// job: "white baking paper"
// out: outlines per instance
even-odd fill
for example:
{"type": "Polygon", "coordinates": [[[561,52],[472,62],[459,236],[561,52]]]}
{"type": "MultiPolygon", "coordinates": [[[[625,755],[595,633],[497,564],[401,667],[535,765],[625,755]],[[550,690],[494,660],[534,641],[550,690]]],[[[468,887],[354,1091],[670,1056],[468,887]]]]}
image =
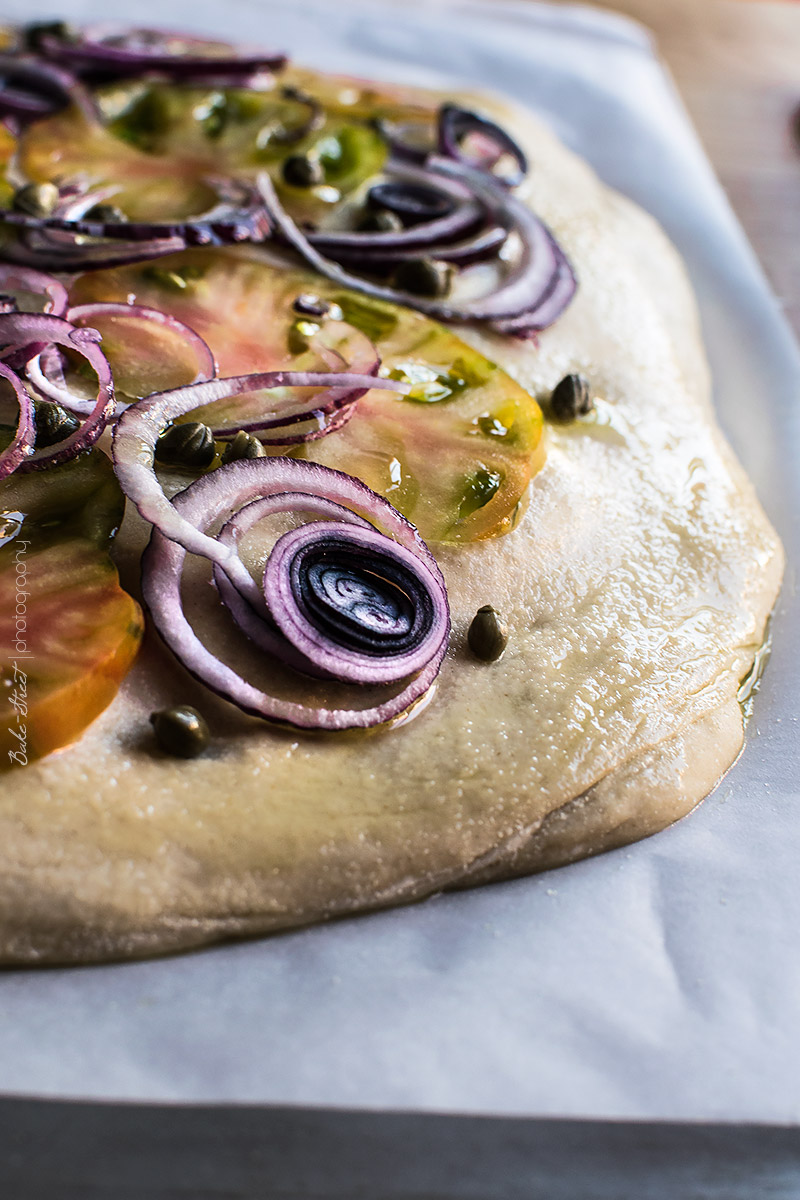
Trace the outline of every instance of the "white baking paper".
{"type": "Polygon", "coordinates": [[[784,539],[791,562],[774,625],[774,649],[741,760],[697,814],[645,843],[531,879],[440,897],[414,907],[160,961],[92,968],[8,971],[0,975],[0,1091],[28,1095],[339,1106],[511,1114],[797,1122],[800,1117],[800,811],[796,746],[800,655],[797,593],[800,358],[783,318],[643,31],[619,18],[587,10],[511,3],[382,6],[344,0],[300,0],[288,6],[245,0],[63,0],[4,0],[6,15],[20,20],[59,15],[159,23],[281,47],[315,66],[413,81],[491,87],[540,109],[604,177],[657,215],[686,258],[699,295],[721,419],[784,539]]]}

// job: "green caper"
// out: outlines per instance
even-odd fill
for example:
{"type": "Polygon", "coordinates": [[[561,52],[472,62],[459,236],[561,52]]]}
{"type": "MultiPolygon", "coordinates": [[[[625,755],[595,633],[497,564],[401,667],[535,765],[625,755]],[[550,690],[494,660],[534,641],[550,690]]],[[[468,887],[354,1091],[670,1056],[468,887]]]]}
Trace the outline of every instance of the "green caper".
{"type": "Polygon", "coordinates": [[[394,213],[387,210],[371,210],[367,209],[359,219],[356,227],[359,232],[401,232],[405,228],[401,219],[394,213]]]}
{"type": "Polygon", "coordinates": [[[292,306],[295,312],[302,316],[323,317],[328,313],[331,307],[331,303],[311,293],[301,293],[295,299],[292,306]]]}
{"type": "Polygon", "coordinates": [[[505,650],[508,642],[508,628],[491,605],[484,605],[477,612],[470,625],[468,632],[468,644],[473,654],[482,661],[493,662],[500,658],[505,650]]]}
{"type": "Polygon", "coordinates": [[[91,208],[86,215],[86,219],[106,223],[120,223],[127,220],[126,216],[120,208],[112,204],[99,203],[91,208]]]}
{"type": "Polygon", "coordinates": [[[26,184],[15,191],[12,202],[14,210],[39,218],[49,217],[58,205],[59,199],[59,190],[52,182],[26,184]]]}
{"type": "Polygon", "coordinates": [[[27,25],[24,29],[25,42],[28,48],[34,50],[40,49],[42,40],[46,37],[51,37],[63,42],[78,41],[79,33],[75,26],[62,21],[54,21],[50,22],[37,22],[27,25]]]}
{"type": "Polygon", "coordinates": [[[391,276],[392,285],[402,291],[415,295],[431,297],[442,297],[448,294],[452,282],[453,270],[450,265],[428,258],[413,258],[400,263],[391,276]]]}
{"type": "Polygon", "coordinates": [[[65,439],[80,427],[80,420],[55,402],[36,400],[34,404],[35,422],[36,428],[35,445],[37,449],[57,444],[65,439]]]}
{"type": "Polygon", "coordinates": [[[283,162],[282,173],[284,181],[292,186],[304,188],[308,188],[324,182],[324,169],[318,160],[306,155],[291,155],[283,162]]]}
{"type": "Polygon", "coordinates": [[[184,758],[198,757],[207,747],[210,739],[208,726],[202,715],[191,706],[179,706],[173,708],[152,713],[150,717],[156,740],[162,750],[171,755],[184,758]]]}
{"type": "Polygon", "coordinates": [[[221,456],[221,460],[223,464],[242,459],[253,459],[265,456],[264,446],[257,438],[241,429],[232,441],[227,444],[221,456]]]}
{"type": "Polygon", "coordinates": [[[564,377],[554,388],[550,398],[550,413],[556,420],[564,422],[574,421],[579,415],[585,415],[592,411],[594,404],[591,394],[589,382],[582,376],[574,372],[564,377]]]}
{"type": "Polygon", "coordinates": [[[216,452],[214,440],[208,426],[198,422],[188,422],[170,426],[158,439],[155,450],[155,457],[157,461],[170,465],[200,468],[208,467],[213,460],[216,452]]]}

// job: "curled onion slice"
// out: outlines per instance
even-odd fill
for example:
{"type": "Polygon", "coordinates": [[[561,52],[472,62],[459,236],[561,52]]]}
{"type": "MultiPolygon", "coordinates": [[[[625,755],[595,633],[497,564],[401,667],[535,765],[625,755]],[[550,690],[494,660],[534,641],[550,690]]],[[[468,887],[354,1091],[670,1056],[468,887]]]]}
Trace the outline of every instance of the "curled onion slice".
{"type": "Polygon", "coordinates": [[[280,418],[243,421],[235,429],[229,426],[212,429],[213,436],[222,440],[229,439],[240,431],[256,435],[263,444],[277,446],[295,446],[318,440],[342,428],[352,417],[356,409],[355,401],[363,395],[366,389],[356,392],[329,393],[329,399],[323,409],[309,409],[280,418]],[[301,423],[308,427],[299,432],[291,433],[287,431],[301,423]]]}
{"type": "Polygon", "coordinates": [[[49,268],[60,271],[75,271],[115,266],[124,266],[177,253],[186,248],[185,240],[178,236],[138,242],[114,240],[88,242],[80,236],[66,235],[66,241],[54,241],[54,235],[45,230],[24,230],[22,241],[7,241],[3,247],[3,256],[14,263],[35,268],[49,268]]]}
{"type": "MultiPolygon", "coordinates": [[[[225,544],[237,547],[242,536],[260,520],[273,515],[287,512],[307,514],[316,518],[348,522],[370,528],[369,522],[343,506],[323,497],[301,492],[281,492],[276,495],[264,496],[245,505],[221,529],[217,537],[225,544]]],[[[328,674],[296,649],[279,631],[269,612],[256,613],[221,569],[214,565],[214,582],[224,604],[241,630],[258,646],[295,669],[315,677],[329,678],[328,674]]]]}
{"type": "Polygon", "coordinates": [[[345,522],[314,523],[284,534],[275,545],[264,570],[264,592],[270,610],[281,632],[308,660],[340,680],[362,684],[396,682],[422,669],[440,647],[442,636],[442,614],[437,615],[435,582],[426,563],[416,554],[374,530],[354,527],[345,522]]]}
{"type": "Polygon", "coordinates": [[[70,103],[74,103],[90,121],[96,121],[98,116],[96,108],[89,94],[74,74],[52,63],[45,62],[36,57],[7,54],[0,54],[0,114],[24,118],[39,118],[48,115],[70,103]]]}
{"type": "MultiPolygon", "coordinates": [[[[328,252],[338,261],[368,270],[379,270],[396,263],[419,256],[423,252],[439,261],[463,266],[495,257],[508,238],[508,230],[500,225],[491,224],[472,236],[450,243],[438,243],[427,246],[408,247],[397,249],[387,249],[373,243],[360,247],[351,245],[335,246],[328,252]]],[[[316,237],[308,239],[319,249],[320,241],[316,237]]]]}
{"type": "Polygon", "coordinates": [[[170,423],[199,407],[248,392],[279,387],[308,387],[329,388],[340,392],[343,388],[358,393],[374,388],[404,391],[404,387],[389,380],[340,372],[333,373],[273,371],[208,381],[154,395],[137,402],[123,412],[116,425],[112,449],[117,475],[123,490],[145,519],[185,549],[208,558],[217,563],[228,573],[243,595],[260,609],[264,606],[256,585],[230,548],[201,532],[190,522],[181,517],[180,510],[167,499],[154,471],[155,446],[160,435],[170,423]]]}
{"type": "Polygon", "coordinates": [[[493,328],[499,333],[520,338],[532,337],[551,325],[571,302],[577,289],[577,280],[573,269],[569,261],[554,242],[554,248],[557,252],[558,268],[552,287],[536,308],[516,318],[494,321],[493,328]]]}
{"type": "Polygon", "coordinates": [[[360,291],[375,298],[408,306],[435,318],[448,321],[494,321],[520,317],[524,314],[533,313],[553,289],[559,270],[554,238],[542,221],[496,180],[481,171],[458,162],[437,158],[429,160],[428,167],[434,173],[469,186],[474,196],[483,202],[494,221],[519,235],[522,247],[519,260],[506,278],[489,295],[460,304],[409,294],[355,275],[320,252],[285,211],[279,201],[271,181],[265,172],[258,176],[258,185],[276,232],[317,271],[340,285],[360,291]]]}
{"type": "Polygon", "coordinates": [[[207,40],[154,30],[96,26],[86,30],[75,38],[59,36],[54,32],[41,32],[37,37],[37,47],[51,59],[69,65],[73,70],[88,76],[123,77],[155,72],[183,80],[224,75],[234,76],[241,83],[244,77],[263,71],[278,71],[287,62],[284,55],[266,51],[259,54],[239,54],[230,48],[207,40]]]}
{"type": "Polygon", "coordinates": [[[18,376],[5,365],[0,362],[0,379],[5,379],[13,390],[19,409],[19,416],[15,435],[11,442],[0,454],[0,478],[5,478],[17,470],[33,452],[35,436],[34,409],[31,398],[18,376]]]}
{"type": "Polygon", "coordinates": [[[0,347],[18,349],[37,347],[41,344],[63,346],[80,354],[94,370],[98,381],[97,397],[91,410],[81,425],[63,441],[34,452],[17,468],[25,471],[59,463],[74,457],[98,439],[114,410],[114,395],[112,375],[108,362],[98,345],[99,334],[93,329],[78,329],[62,318],[43,314],[21,313],[0,314],[0,347]]]}
{"type": "MultiPolygon", "coordinates": [[[[167,330],[178,337],[186,346],[195,360],[196,374],[191,383],[204,382],[213,378],[216,373],[216,364],[212,353],[205,341],[188,326],[171,315],[147,306],[112,302],[99,302],[71,307],[65,317],[76,327],[94,327],[109,318],[124,322],[128,321],[139,322],[167,330]]],[[[38,392],[77,415],[89,415],[94,403],[77,395],[69,388],[64,374],[62,357],[51,347],[30,360],[26,367],[27,376],[38,392]]],[[[112,370],[115,357],[111,354],[112,370]]],[[[118,376],[117,385],[122,387],[118,376]]]]}
{"type": "MultiPolygon", "coordinates": [[[[122,240],[135,243],[181,238],[181,246],[223,245],[241,242],[262,242],[270,235],[271,228],[261,202],[247,185],[225,180],[206,180],[217,191],[218,201],[212,209],[195,217],[165,222],[140,222],[124,220],[102,220],[91,217],[91,207],[99,202],[96,191],[87,210],[88,196],[71,197],[59,207],[59,213],[48,216],[37,216],[13,210],[0,210],[0,222],[49,235],[51,242],[62,243],[67,251],[84,248],[76,238],[122,240]]],[[[98,193],[105,198],[109,196],[109,190],[105,188],[98,193]]]]}
{"type": "Polygon", "coordinates": [[[345,254],[354,257],[364,254],[379,257],[386,252],[397,253],[406,251],[410,255],[448,244],[474,231],[485,220],[485,210],[462,182],[434,176],[428,169],[397,160],[391,160],[386,166],[411,187],[433,188],[450,202],[449,211],[396,232],[335,231],[323,230],[308,235],[308,242],[323,253],[335,258],[345,254]]]}
{"type": "MultiPolygon", "coordinates": [[[[144,556],[142,582],[144,600],[163,639],[190,672],[222,696],[252,714],[311,730],[338,730],[369,727],[396,718],[426,693],[438,673],[447,645],[450,625],[445,586],[437,565],[414,529],[390,504],[350,476],[305,461],[277,458],[238,461],[196,481],[172,502],[179,518],[200,532],[237,507],[269,497],[299,492],[344,506],[382,526],[385,535],[350,522],[315,522],[281,538],[273,551],[280,550],[269,588],[291,587],[292,564],[315,559],[311,550],[301,555],[303,546],[313,546],[316,539],[339,539],[363,548],[365,536],[380,547],[380,557],[363,560],[365,572],[374,564],[379,573],[391,562],[393,571],[412,573],[416,598],[423,596],[425,653],[410,651],[407,661],[427,660],[416,675],[389,699],[362,709],[312,707],[276,698],[250,684],[208,650],[185,618],[179,585],[187,551],[156,528],[144,556]]],[[[354,655],[352,644],[345,635],[338,647],[332,635],[330,606],[320,620],[314,611],[284,619],[298,643],[342,665],[337,653],[354,655]]],[[[375,627],[382,624],[379,613],[392,607],[381,601],[359,619],[352,606],[338,606],[339,622],[367,641],[381,642],[375,627]]],[[[407,615],[396,641],[403,644],[405,626],[415,621],[407,615]]],[[[255,589],[254,582],[238,558],[241,569],[255,589]]]]}
{"type": "Polygon", "coordinates": [[[454,104],[445,104],[440,107],[438,122],[438,145],[439,153],[471,167],[484,167],[490,170],[503,156],[508,155],[514,160],[514,168],[506,174],[492,172],[495,178],[510,188],[516,186],[526,177],[528,169],[527,157],[519,145],[502,127],[485,117],[454,104]],[[463,141],[472,134],[484,152],[471,155],[464,150],[463,141]]]}
{"type": "Polygon", "coordinates": [[[0,292],[16,295],[20,292],[46,296],[45,312],[55,316],[64,316],[68,306],[68,293],[63,284],[53,276],[28,268],[2,263],[0,267],[0,292]]]}

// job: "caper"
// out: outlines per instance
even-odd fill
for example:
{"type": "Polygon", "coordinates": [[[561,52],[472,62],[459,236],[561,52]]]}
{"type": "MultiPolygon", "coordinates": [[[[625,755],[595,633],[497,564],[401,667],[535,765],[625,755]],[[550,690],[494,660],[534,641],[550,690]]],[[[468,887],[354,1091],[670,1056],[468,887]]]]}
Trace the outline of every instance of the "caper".
{"type": "Polygon", "coordinates": [[[316,317],[321,317],[327,314],[331,307],[331,303],[311,293],[302,293],[296,297],[293,303],[293,308],[296,313],[307,316],[316,317]]]}
{"type": "Polygon", "coordinates": [[[307,155],[291,155],[283,162],[282,173],[284,181],[292,186],[304,188],[308,188],[324,182],[324,170],[319,161],[307,155]]]}
{"type": "Polygon", "coordinates": [[[359,232],[401,232],[405,227],[399,216],[387,210],[367,210],[360,218],[356,227],[359,232]]]}
{"type": "Polygon", "coordinates": [[[307,106],[310,111],[305,121],[297,127],[282,126],[275,129],[270,140],[278,144],[287,145],[300,141],[313,132],[320,130],[325,123],[325,112],[321,103],[315,98],[292,85],[286,85],[281,90],[281,96],[285,100],[307,106]]]}
{"type": "Polygon", "coordinates": [[[86,215],[87,219],[104,223],[120,223],[127,220],[126,216],[120,208],[112,204],[99,203],[90,209],[86,215]]]}
{"type": "Polygon", "coordinates": [[[24,36],[26,44],[30,49],[39,50],[43,37],[51,37],[63,42],[76,41],[80,35],[74,26],[62,21],[54,21],[52,22],[38,22],[29,24],[24,30],[24,36]]]}
{"type": "Polygon", "coordinates": [[[505,650],[508,642],[508,628],[498,615],[492,605],[484,605],[477,612],[470,625],[468,632],[468,644],[473,654],[482,661],[491,662],[498,660],[505,650]]]}
{"type": "Polygon", "coordinates": [[[428,258],[413,258],[400,263],[391,276],[391,283],[400,290],[415,295],[431,297],[442,297],[448,294],[452,282],[453,270],[450,265],[428,258]]]}
{"type": "Polygon", "coordinates": [[[232,441],[227,444],[221,456],[221,460],[223,464],[242,459],[253,459],[266,456],[263,444],[257,438],[241,429],[232,441]]]}
{"type": "Polygon", "coordinates": [[[36,428],[35,445],[37,449],[57,444],[65,439],[80,427],[80,420],[61,406],[53,402],[36,400],[34,404],[35,422],[36,428]]]}
{"type": "Polygon", "coordinates": [[[155,455],[157,461],[171,465],[204,468],[210,465],[216,453],[214,440],[208,426],[198,422],[189,422],[170,426],[159,438],[156,444],[155,455]]]}
{"type": "Polygon", "coordinates": [[[150,719],[158,745],[168,754],[184,758],[192,758],[198,756],[207,748],[209,741],[209,729],[203,716],[191,706],[181,706],[152,713],[150,719]]]}
{"type": "Polygon", "coordinates": [[[14,210],[40,218],[49,217],[58,205],[59,199],[59,190],[52,182],[26,184],[15,191],[12,202],[14,210]]]}
{"type": "Polygon", "coordinates": [[[573,373],[564,377],[554,388],[550,398],[550,410],[553,417],[557,420],[565,422],[573,421],[580,415],[585,415],[592,411],[593,402],[588,381],[581,375],[573,373]]]}

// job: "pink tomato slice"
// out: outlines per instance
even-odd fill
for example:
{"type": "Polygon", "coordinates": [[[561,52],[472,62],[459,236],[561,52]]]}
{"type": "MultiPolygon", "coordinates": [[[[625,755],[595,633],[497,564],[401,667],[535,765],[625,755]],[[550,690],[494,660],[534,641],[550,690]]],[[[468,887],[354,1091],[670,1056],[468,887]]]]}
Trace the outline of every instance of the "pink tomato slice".
{"type": "MultiPolygon", "coordinates": [[[[294,313],[293,302],[300,293],[313,293],[335,304],[343,319],[374,341],[382,362],[382,373],[412,384],[408,397],[373,391],[359,401],[356,415],[344,428],[295,451],[310,459],[355,475],[394,503],[430,541],[468,541],[502,534],[512,527],[532,474],[543,463],[543,418],[537,402],[507,374],[448,329],[412,311],[347,292],[305,272],[278,267],[234,252],[197,250],[152,264],[84,274],[72,285],[72,303],[125,298],[169,312],[195,330],[212,348],[222,376],[308,363],[309,341],[321,323],[294,313]]],[[[215,415],[212,405],[191,417],[213,424],[228,424],[232,416],[229,401],[215,415]]]]}

